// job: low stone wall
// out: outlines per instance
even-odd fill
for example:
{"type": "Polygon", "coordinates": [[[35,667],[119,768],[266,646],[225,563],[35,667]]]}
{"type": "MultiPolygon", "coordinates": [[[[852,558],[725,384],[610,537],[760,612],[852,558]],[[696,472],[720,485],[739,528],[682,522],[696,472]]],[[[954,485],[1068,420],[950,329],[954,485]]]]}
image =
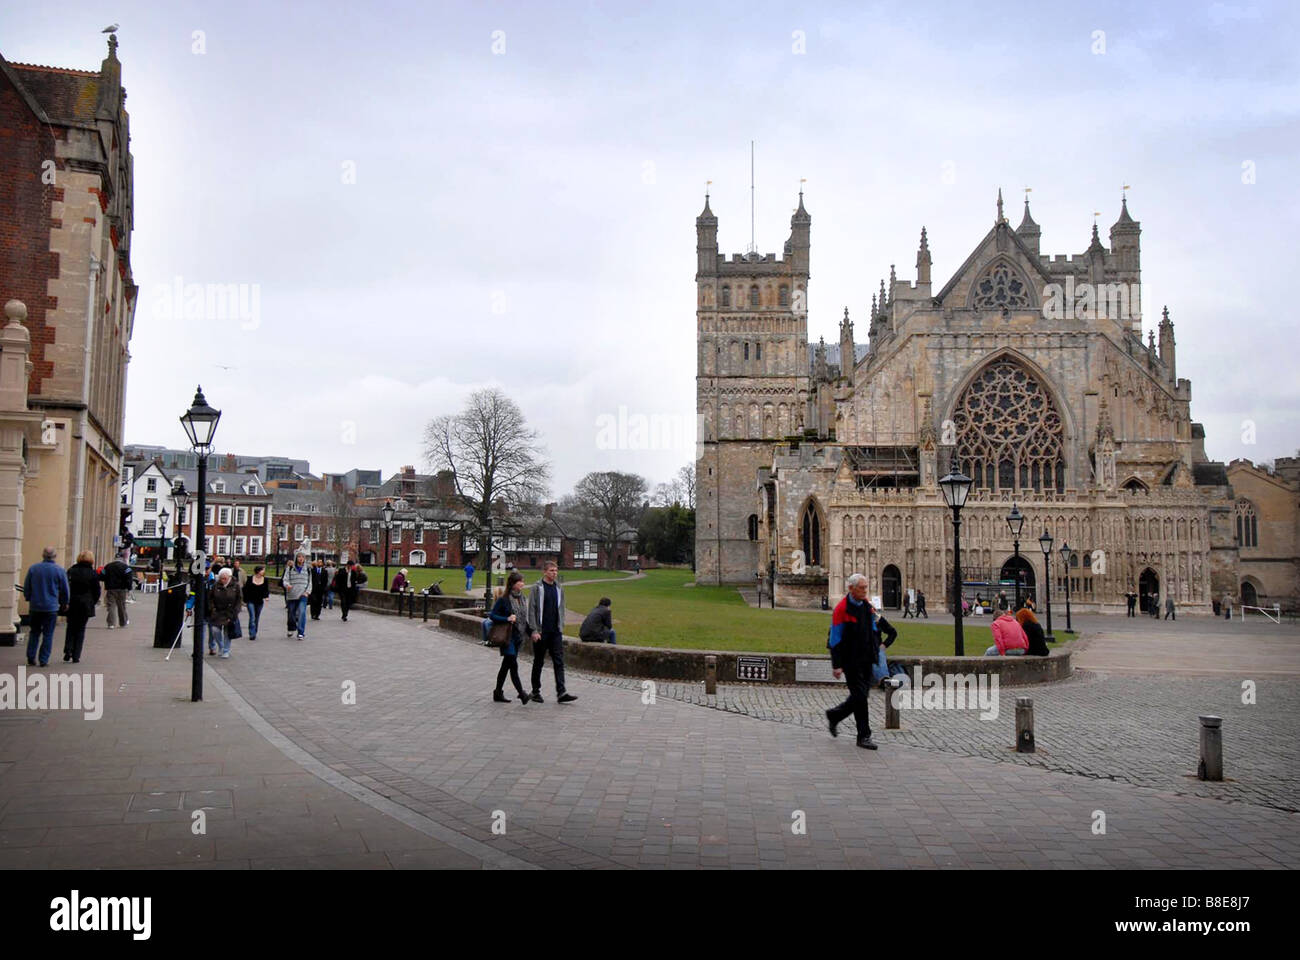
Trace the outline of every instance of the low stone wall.
{"type": "MultiPolygon", "coordinates": [[[[755,654],[733,651],[688,650],[588,643],[565,637],[565,663],[576,668],[615,675],[689,682],[705,680],[705,656],[716,656],[718,682],[750,681],[742,674],[742,665],[752,670],[766,660],[769,683],[822,685],[826,682],[801,679],[813,675],[829,676],[830,655],[755,654]]],[[[889,662],[904,667],[911,676],[914,667],[920,666],[922,672],[946,675],[997,674],[1000,685],[1015,686],[1058,681],[1072,674],[1072,645],[1067,645],[1044,657],[941,657],[907,656],[889,657],[889,662]]],[[[440,627],[477,641],[481,640],[482,607],[477,612],[451,611],[440,617],[440,627]]]]}
{"type": "MultiPolygon", "coordinates": [[[[415,604],[413,618],[423,619],[427,608],[429,620],[438,617],[448,610],[473,608],[477,605],[481,609],[482,601],[473,597],[444,595],[425,597],[419,594],[398,594],[365,588],[359,591],[358,600],[353,608],[377,613],[412,617],[411,604],[415,604]]],[[[283,586],[280,580],[267,577],[273,593],[283,594],[283,586]]]]}

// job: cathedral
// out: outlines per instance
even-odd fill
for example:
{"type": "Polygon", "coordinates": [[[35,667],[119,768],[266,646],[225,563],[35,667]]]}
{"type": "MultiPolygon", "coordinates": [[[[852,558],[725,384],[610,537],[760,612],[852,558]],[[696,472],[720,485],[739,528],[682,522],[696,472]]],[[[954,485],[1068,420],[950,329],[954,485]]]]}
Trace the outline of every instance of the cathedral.
{"type": "Polygon", "coordinates": [[[1174,323],[1167,307],[1144,343],[1140,289],[1140,226],[1123,203],[1105,245],[1094,222],[1089,245],[1081,254],[1044,256],[1027,198],[1019,225],[1011,226],[998,193],[995,222],[941,287],[932,282],[929,238],[922,227],[912,280],[891,274],[871,300],[865,345],[858,343],[846,308],[836,344],[807,342],[811,218],[800,195],[783,254],[718,254],[717,221],[707,202],[697,220],[697,583],[773,585],[778,605],[816,606],[843,593],[846,576],[862,572],[886,609],[899,607],[910,590],[923,590],[933,611],[945,608],[952,595],[953,519],[936,481],[952,470],[975,480],[960,521],[964,596],[1017,591],[1042,605],[1049,577],[1052,605],[1062,605],[1067,585],[1076,612],[1122,611],[1130,591],[1153,604],[1171,597],[1181,611],[1210,613],[1212,602],[1241,596],[1238,508],[1225,464],[1207,459],[1202,425],[1191,420],[1191,383],[1177,375],[1174,323]],[[1016,548],[1007,518],[1015,506],[1026,519],[1016,548]],[[1044,531],[1054,539],[1049,559],[1039,547],[1044,531]]]}

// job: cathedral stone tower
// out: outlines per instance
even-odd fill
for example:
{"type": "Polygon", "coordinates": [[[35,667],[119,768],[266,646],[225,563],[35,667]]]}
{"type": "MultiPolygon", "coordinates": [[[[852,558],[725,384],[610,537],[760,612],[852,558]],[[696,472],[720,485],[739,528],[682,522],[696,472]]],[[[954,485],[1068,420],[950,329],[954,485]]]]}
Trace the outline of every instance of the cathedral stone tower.
{"type": "Polygon", "coordinates": [[[801,191],[782,258],[752,251],[727,258],[717,252],[717,220],[707,202],[697,221],[697,491],[696,566],[698,583],[753,582],[756,570],[767,567],[767,558],[758,557],[759,525],[769,523],[772,505],[764,502],[755,480],[758,470],[771,465],[775,444],[803,433],[809,401],[807,322],[810,220],[801,191]]]}

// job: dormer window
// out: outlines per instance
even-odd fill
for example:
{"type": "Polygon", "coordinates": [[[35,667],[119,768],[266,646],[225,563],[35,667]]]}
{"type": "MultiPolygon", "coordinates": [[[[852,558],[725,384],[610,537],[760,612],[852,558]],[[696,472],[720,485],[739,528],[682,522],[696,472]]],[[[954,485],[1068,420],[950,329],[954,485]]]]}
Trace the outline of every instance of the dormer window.
{"type": "Polygon", "coordinates": [[[224,480],[219,479],[212,482],[212,489],[214,493],[225,493],[226,491],[224,480]]]}

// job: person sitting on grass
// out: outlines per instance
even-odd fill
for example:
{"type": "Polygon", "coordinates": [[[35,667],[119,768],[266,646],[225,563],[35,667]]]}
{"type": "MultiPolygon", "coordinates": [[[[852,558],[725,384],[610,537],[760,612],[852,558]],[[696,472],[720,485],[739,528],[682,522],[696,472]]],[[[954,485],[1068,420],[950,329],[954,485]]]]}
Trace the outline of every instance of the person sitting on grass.
{"type": "Polygon", "coordinates": [[[1010,611],[1003,611],[993,622],[990,627],[995,643],[985,651],[984,656],[1009,656],[1024,655],[1028,648],[1028,640],[1025,632],[1010,611]]]}
{"type": "Polygon", "coordinates": [[[1016,613],[1016,619],[1025,633],[1028,641],[1028,655],[1037,656],[1048,656],[1049,654],[1044,632],[1029,604],[1016,613]]]}
{"type": "Polygon", "coordinates": [[[579,633],[580,640],[584,642],[600,642],[615,644],[615,632],[612,628],[611,603],[609,598],[605,597],[600,599],[598,605],[590,611],[584,620],[579,633]]]}

